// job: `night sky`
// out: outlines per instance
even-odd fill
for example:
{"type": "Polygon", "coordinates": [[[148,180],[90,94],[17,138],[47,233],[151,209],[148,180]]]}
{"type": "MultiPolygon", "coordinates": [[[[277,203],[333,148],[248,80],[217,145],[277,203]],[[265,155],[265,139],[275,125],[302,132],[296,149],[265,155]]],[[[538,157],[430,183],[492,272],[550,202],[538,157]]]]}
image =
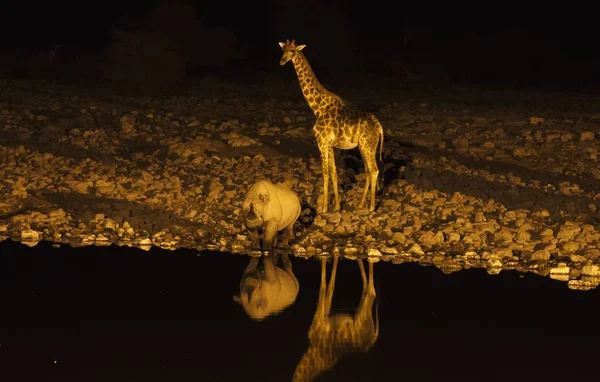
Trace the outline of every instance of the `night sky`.
{"type": "MultiPolygon", "coordinates": [[[[365,2],[348,2],[320,0],[264,0],[248,2],[166,0],[144,1],[108,1],[100,2],[5,2],[1,24],[4,53],[13,48],[40,49],[58,44],[89,49],[104,47],[110,40],[110,31],[125,20],[136,20],[151,12],[159,4],[188,5],[201,23],[207,27],[230,31],[235,35],[235,49],[244,52],[237,64],[253,70],[271,70],[279,56],[277,41],[292,38],[309,46],[305,52],[316,68],[332,72],[365,71],[385,74],[390,60],[400,59],[412,69],[426,75],[471,76],[492,79],[538,77],[544,80],[570,79],[572,83],[600,81],[597,69],[600,56],[597,39],[599,34],[591,10],[544,7],[543,11],[498,4],[450,6],[428,3],[371,1],[365,2]]],[[[205,43],[197,46],[208,56],[213,49],[205,43]]]]}

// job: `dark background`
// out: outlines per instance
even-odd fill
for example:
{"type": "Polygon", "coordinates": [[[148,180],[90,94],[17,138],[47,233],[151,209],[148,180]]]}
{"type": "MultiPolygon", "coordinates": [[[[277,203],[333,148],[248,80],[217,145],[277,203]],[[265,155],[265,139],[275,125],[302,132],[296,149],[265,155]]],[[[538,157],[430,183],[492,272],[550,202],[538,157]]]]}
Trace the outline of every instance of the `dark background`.
{"type": "Polygon", "coordinates": [[[525,87],[561,89],[596,89],[600,83],[600,57],[597,40],[598,32],[591,6],[570,10],[567,5],[528,9],[520,3],[488,2],[483,5],[465,4],[461,6],[423,2],[345,2],[329,0],[264,0],[248,2],[166,0],[144,1],[110,1],[99,2],[4,2],[1,29],[0,76],[7,78],[35,78],[87,83],[130,81],[133,87],[150,82],[171,84],[209,77],[222,82],[265,84],[289,80],[289,71],[278,68],[280,52],[277,42],[288,38],[307,45],[305,53],[320,79],[337,81],[338,85],[350,80],[357,85],[382,79],[388,86],[399,87],[415,82],[439,85],[482,85],[514,88],[525,87]],[[62,46],[51,60],[48,52],[56,45],[62,46]],[[128,35],[115,35],[114,31],[127,31],[128,35]]]}

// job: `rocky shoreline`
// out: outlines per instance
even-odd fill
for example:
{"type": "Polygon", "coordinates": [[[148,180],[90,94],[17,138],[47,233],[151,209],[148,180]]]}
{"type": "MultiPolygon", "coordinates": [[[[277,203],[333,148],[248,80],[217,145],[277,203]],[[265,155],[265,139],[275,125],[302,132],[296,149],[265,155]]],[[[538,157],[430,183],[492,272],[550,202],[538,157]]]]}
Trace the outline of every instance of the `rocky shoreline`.
{"type": "Polygon", "coordinates": [[[254,255],[240,219],[241,203],[247,188],[257,180],[290,181],[304,204],[291,250],[298,257],[338,254],[351,258],[362,256],[397,264],[409,261],[436,266],[446,273],[471,268],[485,268],[492,275],[504,270],[532,272],[566,282],[571,289],[586,290],[600,285],[600,171],[597,158],[600,147],[600,103],[596,98],[556,95],[473,93],[403,97],[379,105],[376,113],[385,128],[384,161],[379,165],[382,182],[375,212],[355,209],[365,178],[359,153],[337,151],[342,213],[314,214],[322,184],[320,162],[311,133],[313,115],[300,97],[276,99],[239,91],[234,98],[196,95],[161,98],[131,98],[85,95],[49,84],[14,83],[0,95],[0,240],[10,239],[33,245],[42,240],[71,245],[124,245],[146,249],[156,246],[167,249],[189,248],[254,255]]]}

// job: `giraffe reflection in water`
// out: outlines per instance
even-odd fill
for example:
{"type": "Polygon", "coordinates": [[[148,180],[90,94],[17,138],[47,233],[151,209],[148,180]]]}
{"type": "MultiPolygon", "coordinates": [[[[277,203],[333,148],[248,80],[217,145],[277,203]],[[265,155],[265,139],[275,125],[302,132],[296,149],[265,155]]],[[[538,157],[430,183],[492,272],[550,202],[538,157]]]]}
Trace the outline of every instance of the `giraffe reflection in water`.
{"type": "Polygon", "coordinates": [[[359,305],[354,315],[344,314],[330,315],[332,299],[335,287],[335,282],[338,263],[337,255],[333,260],[333,264],[328,286],[326,280],[326,259],[321,257],[321,280],[317,307],[313,321],[308,333],[310,344],[297,366],[292,381],[312,381],[320,374],[333,368],[338,360],[346,354],[353,352],[366,352],[374,345],[378,337],[379,328],[378,315],[373,319],[373,305],[376,295],[373,277],[373,262],[368,262],[368,281],[362,259],[357,260],[362,278],[363,290],[359,305]]]}
{"type": "Polygon", "coordinates": [[[242,276],[240,283],[240,294],[234,297],[234,301],[238,302],[252,319],[259,321],[270,315],[279,313],[295,302],[299,289],[299,283],[293,273],[291,264],[288,253],[284,252],[280,254],[275,249],[271,255],[258,257],[252,257],[242,276]],[[283,264],[283,269],[277,265],[279,259],[283,264]],[[262,264],[258,261],[263,258],[262,264]]]}

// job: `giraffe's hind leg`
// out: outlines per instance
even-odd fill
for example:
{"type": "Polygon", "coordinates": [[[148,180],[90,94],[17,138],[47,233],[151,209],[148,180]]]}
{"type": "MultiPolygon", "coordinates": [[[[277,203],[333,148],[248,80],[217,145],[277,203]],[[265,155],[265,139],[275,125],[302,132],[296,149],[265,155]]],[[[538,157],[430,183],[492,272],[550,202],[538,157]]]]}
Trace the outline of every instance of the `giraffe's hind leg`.
{"type": "Polygon", "coordinates": [[[330,151],[328,147],[319,146],[321,157],[322,166],[323,188],[323,193],[322,204],[319,212],[323,214],[327,212],[328,204],[328,194],[329,172],[330,166],[329,161],[332,159],[329,156],[330,151]]]}
{"type": "Polygon", "coordinates": [[[359,209],[362,209],[364,204],[366,200],[367,195],[369,190],[370,177],[368,176],[367,175],[366,180],[365,186],[364,188],[361,199],[358,206],[359,209]]]}
{"type": "Polygon", "coordinates": [[[378,136],[374,136],[375,139],[368,139],[358,145],[364,162],[366,173],[366,182],[362,197],[358,208],[363,208],[368,194],[369,197],[369,211],[373,211],[375,208],[375,198],[377,182],[379,171],[376,161],[376,156],[375,156],[378,140],[378,136]]]}
{"type": "Polygon", "coordinates": [[[337,172],[333,147],[329,148],[329,164],[330,162],[329,171],[330,176],[334,195],[334,212],[339,212],[340,208],[340,204],[338,188],[338,181],[337,172]]]}

